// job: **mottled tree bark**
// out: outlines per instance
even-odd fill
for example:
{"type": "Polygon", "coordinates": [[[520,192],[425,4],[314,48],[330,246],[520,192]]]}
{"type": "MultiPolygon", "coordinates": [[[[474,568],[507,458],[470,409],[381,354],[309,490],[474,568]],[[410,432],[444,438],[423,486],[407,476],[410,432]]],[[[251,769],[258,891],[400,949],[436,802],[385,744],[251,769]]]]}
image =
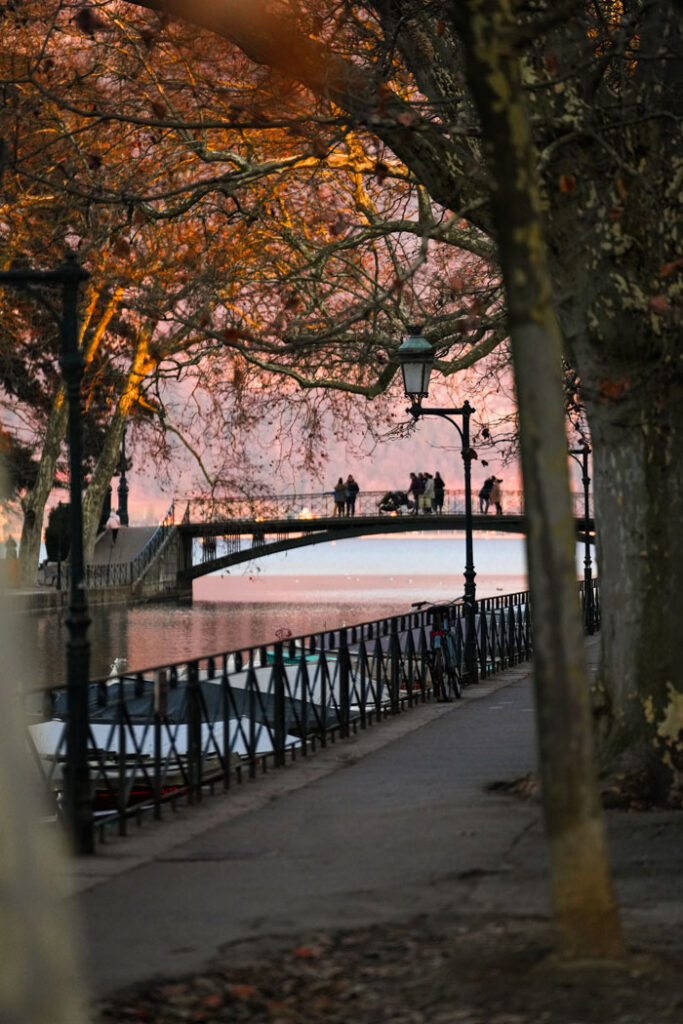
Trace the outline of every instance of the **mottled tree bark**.
{"type": "Polygon", "coordinates": [[[106,490],[110,483],[119,461],[122,437],[130,411],[140,397],[142,384],[147,376],[157,364],[157,360],[149,355],[149,333],[142,330],[138,337],[133,360],[111,421],[108,426],[99,458],[83,498],[84,557],[86,564],[92,560],[100,517],[106,490]]]}
{"type": "Polygon", "coordinates": [[[527,547],[534,628],[534,674],[544,816],[550,851],[551,887],[560,952],[569,956],[612,956],[623,951],[618,911],[610,875],[602,814],[596,786],[589,692],[575,581],[575,543],[569,483],[561,371],[562,342],[551,300],[551,284],[547,266],[536,164],[517,55],[508,43],[514,22],[508,0],[463,0],[460,30],[466,46],[467,78],[479,112],[492,173],[492,209],[506,291],[520,422],[521,456],[528,522],[527,547]]]}
{"type": "Polygon", "coordinates": [[[612,776],[624,776],[633,795],[652,801],[683,802],[683,634],[680,612],[680,587],[683,576],[683,475],[680,468],[683,449],[683,392],[676,383],[662,381],[656,392],[636,387],[628,396],[604,402],[592,415],[596,509],[598,520],[611,526],[598,532],[598,560],[601,582],[602,636],[602,666],[596,694],[602,768],[612,776]]]}
{"type": "MultiPolygon", "coordinates": [[[[68,416],[68,406],[64,386],[60,384],[48,420],[43,441],[36,480],[33,487],[21,500],[23,516],[20,550],[20,565],[21,581],[24,586],[35,586],[40,549],[45,508],[53,488],[57,466],[66,432],[68,416]]],[[[91,332],[85,346],[84,359],[86,366],[93,360],[121,298],[122,289],[116,289],[108,300],[95,328],[91,332]]],[[[81,339],[87,332],[96,308],[99,294],[96,290],[90,293],[87,310],[81,329],[81,339]]]]}
{"type": "Polygon", "coordinates": [[[47,423],[36,480],[32,488],[21,500],[23,519],[20,546],[20,566],[21,582],[23,586],[34,586],[39,560],[44,513],[46,504],[53,487],[56,469],[65,434],[68,414],[68,407],[64,388],[60,385],[47,423]]]}

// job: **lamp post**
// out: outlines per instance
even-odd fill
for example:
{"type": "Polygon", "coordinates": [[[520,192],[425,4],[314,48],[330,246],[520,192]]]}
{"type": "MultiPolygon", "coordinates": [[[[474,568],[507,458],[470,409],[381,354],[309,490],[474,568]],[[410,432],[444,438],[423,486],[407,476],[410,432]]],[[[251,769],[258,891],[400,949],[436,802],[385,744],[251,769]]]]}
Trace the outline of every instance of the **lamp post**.
{"type": "Polygon", "coordinates": [[[570,449],[568,453],[573,460],[580,466],[582,473],[582,480],[584,495],[584,613],[586,632],[590,635],[594,635],[595,625],[595,615],[594,598],[592,584],[592,565],[590,549],[589,528],[590,519],[589,498],[589,492],[590,478],[588,474],[588,457],[591,452],[589,445],[585,444],[581,449],[574,450],[570,449]]]}
{"type": "Polygon", "coordinates": [[[81,386],[84,364],[78,343],[78,322],[77,309],[79,285],[91,275],[76,263],[75,255],[70,252],[61,266],[52,271],[14,270],[0,272],[0,283],[28,289],[33,284],[59,285],[62,289],[61,353],[60,362],[68,403],[68,435],[70,490],[69,524],[71,565],[69,602],[66,622],[68,633],[66,660],[67,678],[66,760],[64,774],[64,811],[71,830],[76,853],[87,854],[94,852],[94,835],[88,754],[88,692],[90,647],[87,634],[89,623],[86,594],[83,584],[84,571],[81,479],[82,465],[81,430],[81,386]]]}
{"type": "Polygon", "coordinates": [[[403,375],[405,394],[412,402],[408,410],[416,422],[421,416],[436,416],[448,420],[455,428],[461,437],[465,487],[465,530],[466,552],[464,575],[465,634],[464,655],[465,671],[464,682],[468,684],[478,682],[478,669],[476,635],[476,590],[473,554],[473,539],[471,477],[470,415],[476,410],[466,400],[461,407],[449,408],[424,407],[421,400],[428,395],[429,381],[434,359],[434,349],[424,337],[415,332],[399,346],[398,355],[403,375]],[[461,416],[462,427],[454,420],[452,416],[461,416]]]}
{"type": "Polygon", "coordinates": [[[129,526],[128,503],[128,487],[126,473],[126,429],[124,425],[122,437],[120,459],[120,480],[118,486],[118,513],[121,525],[124,526],[129,526]]]}

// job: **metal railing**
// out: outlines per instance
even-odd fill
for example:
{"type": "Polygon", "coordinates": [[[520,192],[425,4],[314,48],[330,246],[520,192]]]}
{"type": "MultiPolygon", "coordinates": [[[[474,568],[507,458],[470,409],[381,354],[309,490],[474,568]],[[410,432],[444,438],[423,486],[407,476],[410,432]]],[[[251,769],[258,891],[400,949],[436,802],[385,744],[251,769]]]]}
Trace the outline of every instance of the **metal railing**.
{"type": "MultiPolygon", "coordinates": [[[[461,601],[337,629],[282,639],[261,646],[227,652],[94,680],[89,685],[88,746],[93,812],[101,839],[113,824],[124,836],[130,819],[148,812],[160,819],[164,807],[182,797],[193,803],[215,789],[228,790],[236,782],[308,753],[433,697],[429,632],[435,616],[446,617],[453,637],[458,674],[463,674],[465,620],[461,601]]],[[[482,679],[530,658],[533,648],[528,591],[479,600],[476,614],[477,654],[482,679]]],[[[66,747],[67,691],[61,687],[25,693],[29,747],[59,817],[66,747]]],[[[599,609],[595,580],[594,606],[599,609]]]]}
{"type": "MultiPolygon", "coordinates": [[[[277,519],[317,517],[333,517],[335,512],[334,491],[278,495],[234,496],[190,496],[176,499],[177,509],[183,509],[183,520],[191,523],[218,522],[228,519],[277,519]]],[[[407,493],[384,490],[360,490],[355,503],[355,515],[376,515],[388,494],[407,493]]],[[[446,489],[442,511],[446,514],[464,514],[465,504],[465,493],[463,489],[446,489]]],[[[504,514],[523,515],[525,510],[523,490],[510,490],[503,493],[502,505],[504,514]]],[[[583,492],[572,492],[574,514],[579,518],[585,514],[583,492]]],[[[480,513],[479,502],[476,490],[473,495],[473,510],[475,515],[480,513]]],[[[412,510],[404,504],[399,511],[408,515],[412,510]]],[[[495,511],[492,505],[487,513],[492,519],[495,511]]],[[[590,516],[594,515],[591,501],[590,516]]]]}
{"type": "MultiPolygon", "coordinates": [[[[84,566],[85,586],[90,589],[132,585],[144,573],[176,524],[175,512],[182,510],[182,522],[197,524],[221,523],[227,520],[248,522],[263,521],[265,527],[269,520],[328,518],[334,517],[335,505],[333,491],[269,496],[190,497],[174,499],[155,531],[138,555],[131,562],[84,566]]],[[[378,490],[359,493],[353,514],[357,517],[380,515],[386,508],[386,496],[395,492],[378,490]]],[[[442,513],[463,516],[465,504],[464,490],[447,489],[445,493],[442,513]]],[[[522,491],[509,491],[504,497],[504,515],[524,515],[524,497],[522,491]]],[[[239,550],[241,545],[239,534],[232,530],[224,539],[227,554],[239,550]]],[[[201,558],[206,562],[215,557],[215,542],[210,538],[204,541],[201,558]]],[[[576,517],[581,519],[584,514],[583,495],[577,492],[572,495],[576,517]]],[[[70,569],[67,561],[61,565],[61,586],[69,587],[70,569]]],[[[50,577],[40,581],[54,586],[58,578],[56,570],[52,568],[50,577]]],[[[402,504],[397,514],[408,515],[416,514],[414,508],[402,504]]],[[[474,515],[479,514],[478,498],[474,498],[474,515]]],[[[263,542],[262,538],[254,538],[254,546],[263,542]]],[[[493,523],[494,516],[492,507],[488,514],[493,523]]]]}
{"type": "Polygon", "coordinates": [[[137,556],[131,562],[131,583],[139,578],[150,564],[166,540],[175,525],[175,501],[174,499],[154,532],[137,556]]]}
{"type": "MultiPolygon", "coordinates": [[[[153,533],[139,553],[130,562],[101,564],[87,564],[84,569],[84,583],[87,589],[103,589],[108,587],[129,586],[136,582],[148,567],[166,540],[175,524],[175,501],[173,501],[153,533]]],[[[63,586],[68,588],[70,581],[70,563],[63,563],[61,569],[63,586]]]]}

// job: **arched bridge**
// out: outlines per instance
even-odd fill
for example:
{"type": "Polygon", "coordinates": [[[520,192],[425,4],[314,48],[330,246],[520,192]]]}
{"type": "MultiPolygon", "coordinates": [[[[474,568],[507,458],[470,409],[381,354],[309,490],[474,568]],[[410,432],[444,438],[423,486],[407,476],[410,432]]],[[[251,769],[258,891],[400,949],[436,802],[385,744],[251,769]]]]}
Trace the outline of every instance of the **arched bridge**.
{"type": "MultiPolygon", "coordinates": [[[[243,499],[186,499],[175,504],[175,523],[181,542],[177,582],[186,586],[198,577],[271,554],[300,547],[367,535],[422,531],[460,531],[465,529],[464,492],[446,491],[443,510],[429,513],[403,507],[395,511],[380,512],[388,504],[382,500],[388,492],[365,492],[358,496],[353,514],[335,515],[333,496],[329,493],[243,499]]],[[[478,498],[474,497],[472,524],[475,532],[525,533],[526,523],[520,492],[508,494],[502,515],[480,513],[478,498]]],[[[577,533],[583,537],[585,524],[584,514],[576,514],[577,533]]],[[[595,525],[590,517],[588,527],[591,540],[595,525]]],[[[575,505],[584,499],[582,495],[575,495],[575,505]]]]}

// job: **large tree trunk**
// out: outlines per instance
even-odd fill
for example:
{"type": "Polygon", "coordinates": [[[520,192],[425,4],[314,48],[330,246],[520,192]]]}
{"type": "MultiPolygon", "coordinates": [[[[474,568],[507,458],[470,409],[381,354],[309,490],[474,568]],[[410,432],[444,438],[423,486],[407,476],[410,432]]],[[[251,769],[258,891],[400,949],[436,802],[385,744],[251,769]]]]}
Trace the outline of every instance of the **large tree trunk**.
{"type": "MultiPolygon", "coordinates": [[[[20,565],[21,581],[24,586],[35,586],[42,536],[42,530],[45,508],[53,487],[57,465],[66,431],[68,416],[68,406],[64,386],[60,383],[46,427],[36,481],[32,489],[22,499],[21,503],[24,516],[22,527],[20,554],[20,565]]],[[[84,361],[86,366],[93,360],[110,322],[118,307],[123,292],[123,288],[116,288],[108,299],[90,336],[84,351],[84,361]]],[[[80,329],[80,344],[91,325],[101,293],[96,289],[90,289],[87,308],[80,329]]]]}
{"type": "Polygon", "coordinates": [[[544,816],[550,851],[551,888],[559,950],[565,956],[614,956],[623,952],[618,910],[610,876],[602,813],[596,785],[589,693],[575,581],[575,542],[569,485],[561,370],[562,342],[552,303],[542,225],[542,210],[536,174],[536,157],[523,97],[519,63],[509,41],[513,36],[513,13],[506,0],[463,0],[461,34],[465,44],[468,81],[479,113],[492,172],[492,207],[506,292],[520,421],[521,456],[527,511],[527,547],[535,639],[534,674],[544,816]]]}
{"type": "Polygon", "coordinates": [[[46,428],[37,476],[33,488],[22,499],[23,520],[20,547],[20,572],[22,585],[30,587],[35,585],[36,577],[40,554],[45,507],[53,487],[56,469],[66,429],[68,413],[68,405],[63,386],[60,386],[46,428]]]}
{"type": "Polygon", "coordinates": [[[683,574],[683,478],[680,465],[683,448],[683,397],[680,387],[661,380],[658,389],[645,388],[636,379],[624,394],[591,403],[589,410],[595,457],[594,476],[601,597],[603,654],[598,707],[602,715],[600,733],[602,766],[613,774],[626,775],[629,788],[646,799],[667,800],[679,805],[683,800],[683,633],[680,611],[680,585],[683,574]]]}
{"type": "Polygon", "coordinates": [[[92,560],[99,521],[106,491],[118,462],[122,436],[131,409],[140,397],[141,389],[146,377],[157,364],[157,357],[150,356],[149,347],[150,336],[148,331],[142,329],[138,336],[134,357],[127,376],[126,383],[117,405],[115,413],[106,433],[102,450],[83,501],[84,558],[86,563],[92,560]]]}
{"type": "Polygon", "coordinates": [[[119,461],[121,444],[126,422],[126,417],[118,406],[106,432],[101,453],[83,498],[83,544],[85,565],[92,561],[102,509],[106,492],[119,461]]]}

